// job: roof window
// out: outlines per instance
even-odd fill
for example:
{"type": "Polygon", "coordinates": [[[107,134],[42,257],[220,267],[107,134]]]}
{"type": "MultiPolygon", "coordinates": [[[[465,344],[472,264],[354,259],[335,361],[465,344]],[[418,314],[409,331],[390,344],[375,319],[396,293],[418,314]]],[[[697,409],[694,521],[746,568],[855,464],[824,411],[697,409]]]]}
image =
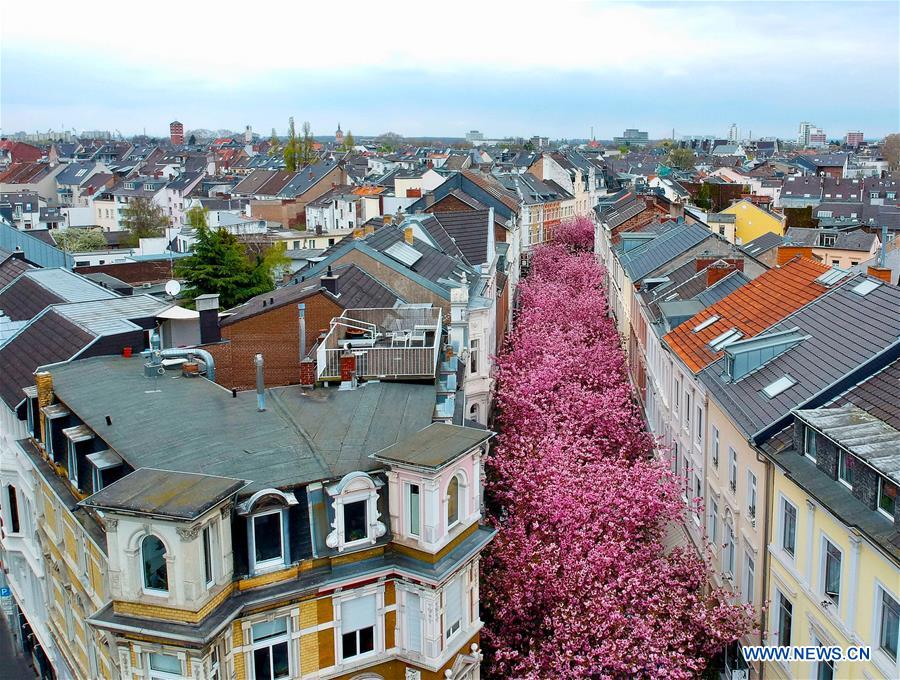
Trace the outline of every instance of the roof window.
{"type": "Polygon", "coordinates": [[[789,375],[785,375],[770,384],[762,390],[767,397],[771,399],[775,397],[796,384],[796,380],[789,375]]]}
{"type": "Polygon", "coordinates": [[[721,318],[717,315],[713,315],[694,327],[693,332],[696,333],[710,326],[721,318]]]}
{"type": "Polygon", "coordinates": [[[852,288],[853,292],[861,296],[864,296],[881,286],[881,282],[870,279],[866,279],[852,288]]]}
{"type": "Polygon", "coordinates": [[[710,341],[709,345],[714,351],[718,351],[730,344],[738,340],[742,337],[742,333],[734,328],[732,328],[710,341]]]}

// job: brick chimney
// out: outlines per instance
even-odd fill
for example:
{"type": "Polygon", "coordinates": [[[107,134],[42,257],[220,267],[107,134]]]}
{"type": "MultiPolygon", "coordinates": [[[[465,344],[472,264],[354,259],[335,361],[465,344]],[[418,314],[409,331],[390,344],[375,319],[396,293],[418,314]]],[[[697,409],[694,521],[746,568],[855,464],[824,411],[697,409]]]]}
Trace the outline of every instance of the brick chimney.
{"type": "Polygon", "coordinates": [[[340,377],[342,382],[349,383],[354,379],[356,371],[356,357],[352,352],[346,351],[340,355],[339,361],[340,377]]]}
{"type": "Polygon", "coordinates": [[[413,227],[409,226],[404,229],[404,241],[409,245],[413,245],[414,241],[414,232],[413,227]]]}
{"type": "Polygon", "coordinates": [[[389,225],[393,223],[393,216],[389,214],[383,216],[383,222],[385,225],[389,225]]]}
{"type": "Polygon", "coordinates": [[[11,257],[18,260],[25,261],[25,254],[23,250],[22,250],[20,246],[16,246],[16,249],[11,253],[11,257]]]}
{"type": "Polygon", "coordinates": [[[891,279],[892,269],[885,267],[869,266],[867,269],[867,274],[872,277],[879,279],[889,284],[891,283],[891,279]]]}
{"type": "Polygon", "coordinates": [[[300,385],[303,387],[314,387],[316,380],[316,376],[317,368],[316,363],[313,359],[306,357],[300,363],[300,385]]]}
{"type": "Polygon", "coordinates": [[[200,330],[200,344],[206,344],[221,342],[221,333],[218,316],[219,308],[219,294],[205,294],[198,296],[195,300],[196,308],[200,316],[199,320],[200,330]]]}

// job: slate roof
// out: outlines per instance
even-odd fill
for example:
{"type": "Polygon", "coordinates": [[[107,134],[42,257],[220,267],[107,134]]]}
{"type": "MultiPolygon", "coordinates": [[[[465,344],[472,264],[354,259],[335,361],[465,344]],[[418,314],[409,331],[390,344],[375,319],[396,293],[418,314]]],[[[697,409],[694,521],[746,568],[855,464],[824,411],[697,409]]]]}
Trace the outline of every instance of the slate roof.
{"type": "Polygon", "coordinates": [[[870,252],[873,247],[877,237],[863,230],[848,231],[850,232],[823,229],[791,227],[785,235],[785,243],[800,246],[823,247],[838,249],[870,252]],[[835,238],[835,243],[830,246],[819,245],[819,237],[823,234],[832,234],[835,238]]]}
{"type": "Polygon", "coordinates": [[[417,467],[432,469],[439,469],[491,438],[494,433],[487,430],[441,423],[432,423],[426,427],[394,444],[373,454],[373,458],[388,462],[397,462],[417,467]]]}
{"type": "Polygon", "coordinates": [[[789,176],[784,182],[781,195],[782,199],[787,198],[804,198],[806,194],[809,194],[809,198],[821,198],[824,180],[821,176],[789,176]]]}
{"type": "Polygon", "coordinates": [[[184,380],[175,372],[156,378],[145,378],[141,358],[93,357],[52,368],[55,395],[133,468],[148,467],[184,472],[199,472],[251,481],[244,493],[248,494],[267,487],[291,487],[316,481],[336,479],[354,470],[369,471],[381,467],[369,456],[431,424],[436,395],[434,385],[368,381],[354,390],[321,389],[305,390],[298,387],[273,388],[266,391],[267,410],[258,412],[256,391],[239,392],[233,399],[231,392],[203,378],[184,380]]]}
{"type": "Polygon", "coordinates": [[[690,249],[698,245],[708,238],[714,238],[708,229],[698,224],[684,224],[668,230],[646,243],[634,249],[620,254],[620,262],[632,283],[636,283],[646,276],[690,249]]]}
{"type": "Polygon", "coordinates": [[[29,270],[34,268],[34,266],[22,259],[14,257],[8,251],[0,250],[0,290],[17,278],[21,274],[29,270]]]}
{"type": "Polygon", "coordinates": [[[178,472],[141,467],[84,500],[79,504],[97,509],[136,513],[183,520],[193,520],[223,500],[238,492],[245,484],[242,480],[203,474],[178,472]]]}
{"type": "Polygon", "coordinates": [[[0,290],[0,309],[7,316],[16,321],[32,319],[49,305],[66,301],[62,297],[54,293],[27,276],[23,275],[0,290]]]}
{"type": "Polygon", "coordinates": [[[51,309],[29,323],[0,348],[0,365],[4,366],[0,373],[0,396],[9,408],[13,409],[25,399],[22,388],[34,384],[34,371],[40,366],[68,360],[91,343],[96,337],[51,309]]]}
{"type": "Polygon", "coordinates": [[[338,277],[338,294],[336,298],[325,292],[321,285],[321,276],[305,279],[299,282],[279,288],[274,291],[257,296],[232,309],[232,313],[221,321],[221,325],[225,327],[246,319],[302,300],[321,291],[344,309],[371,308],[391,308],[403,300],[393,291],[354,264],[335,266],[332,273],[338,277]]]}
{"type": "Polygon", "coordinates": [[[849,390],[836,400],[835,406],[851,404],[863,409],[896,429],[900,431],[900,359],[849,390]]]}
{"type": "Polygon", "coordinates": [[[453,240],[455,245],[469,264],[475,265],[487,262],[488,230],[493,229],[495,225],[488,223],[489,215],[489,210],[473,210],[471,211],[447,212],[436,213],[432,215],[440,224],[453,240]]]}
{"type": "Polygon", "coordinates": [[[713,351],[708,343],[732,328],[741,332],[744,339],[754,336],[826,292],[827,288],[815,280],[830,269],[826,266],[805,258],[797,258],[782,266],[765,272],[736,291],[698,313],[687,322],[665,335],[663,339],[689,369],[696,373],[720,357],[723,353],[713,351]],[[719,319],[699,331],[693,329],[715,316],[719,319]]]}
{"type": "MultiPolygon", "coordinates": [[[[700,372],[701,379],[717,402],[746,436],[762,441],[788,424],[791,410],[799,406],[813,408],[822,404],[809,401],[826,388],[834,389],[841,379],[853,379],[852,372],[865,371],[864,364],[883,352],[888,361],[896,359],[900,351],[900,316],[890,312],[900,309],[900,288],[882,284],[864,296],[852,289],[867,277],[856,276],[844,279],[822,296],[791,314],[769,329],[771,333],[795,329],[809,337],[736,381],[731,383],[724,374],[724,359],[713,362],[700,372]],[[762,390],[784,376],[789,376],[795,381],[793,385],[770,399],[762,390]]],[[[844,390],[837,390],[835,394],[822,396],[826,402],[844,390]]]]}
{"type": "Polygon", "coordinates": [[[756,258],[768,251],[783,244],[784,240],[783,236],[772,232],[767,232],[762,235],[754,239],[740,247],[742,251],[755,258],[756,258]]]}
{"type": "Polygon", "coordinates": [[[697,300],[705,307],[712,305],[736,291],[751,280],[741,270],[734,270],[729,274],[697,294],[693,299],[697,300]]]}
{"type": "Polygon", "coordinates": [[[284,198],[294,198],[303,194],[319,182],[327,174],[339,165],[339,159],[326,159],[302,168],[279,192],[278,196],[284,198]]]}

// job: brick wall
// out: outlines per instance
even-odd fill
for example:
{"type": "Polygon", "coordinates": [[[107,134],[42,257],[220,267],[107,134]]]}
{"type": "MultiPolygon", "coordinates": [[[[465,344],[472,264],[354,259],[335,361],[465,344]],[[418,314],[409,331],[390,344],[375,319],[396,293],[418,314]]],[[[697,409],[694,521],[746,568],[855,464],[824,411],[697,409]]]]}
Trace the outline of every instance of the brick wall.
{"type": "MultiPolygon", "coordinates": [[[[222,338],[224,342],[206,346],[215,359],[217,382],[228,388],[251,389],[255,388],[255,366],[253,360],[256,353],[264,354],[265,378],[267,386],[298,384],[300,380],[299,333],[298,311],[295,304],[288,304],[222,327],[222,338]]],[[[326,330],[332,318],[342,313],[342,308],[320,292],[305,299],[307,352],[315,343],[321,330],[326,330]]]]}
{"type": "Polygon", "coordinates": [[[470,211],[474,210],[473,206],[466,203],[455,196],[449,194],[438,200],[433,204],[424,210],[428,213],[447,212],[470,211]]]}

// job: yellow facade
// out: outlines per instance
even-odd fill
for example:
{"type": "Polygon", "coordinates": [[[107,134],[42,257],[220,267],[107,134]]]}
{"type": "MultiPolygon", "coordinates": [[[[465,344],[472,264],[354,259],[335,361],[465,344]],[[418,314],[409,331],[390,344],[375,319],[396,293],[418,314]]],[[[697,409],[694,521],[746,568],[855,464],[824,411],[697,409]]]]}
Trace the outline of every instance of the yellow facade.
{"type": "MultiPolygon", "coordinates": [[[[791,646],[821,645],[847,648],[853,645],[870,646],[870,661],[838,661],[834,668],[834,678],[850,680],[900,677],[900,665],[879,649],[878,599],[882,588],[900,602],[900,568],[872,543],[842,522],[776,467],[773,487],[767,598],[770,602],[769,644],[779,645],[779,601],[783,595],[792,605],[792,623],[790,641],[791,646]],[[826,598],[823,591],[824,539],[835,545],[841,552],[841,593],[837,607],[826,598]],[[796,508],[796,545],[793,557],[782,548],[781,523],[781,506],[785,499],[796,508]]],[[[789,664],[771,660],[766,665],[767,675],[780,678],[816,677],[815,662],[796,662],[789,664]]]]}
{"type": "Polygon", "coordinates": [[[737,202],[720,212],[735,215],[735,238],[737,243],[744,244],[769,232],[781,235],[784,231],[783,219],[757,206],[750,201],[745,199],[737,202]]]}

